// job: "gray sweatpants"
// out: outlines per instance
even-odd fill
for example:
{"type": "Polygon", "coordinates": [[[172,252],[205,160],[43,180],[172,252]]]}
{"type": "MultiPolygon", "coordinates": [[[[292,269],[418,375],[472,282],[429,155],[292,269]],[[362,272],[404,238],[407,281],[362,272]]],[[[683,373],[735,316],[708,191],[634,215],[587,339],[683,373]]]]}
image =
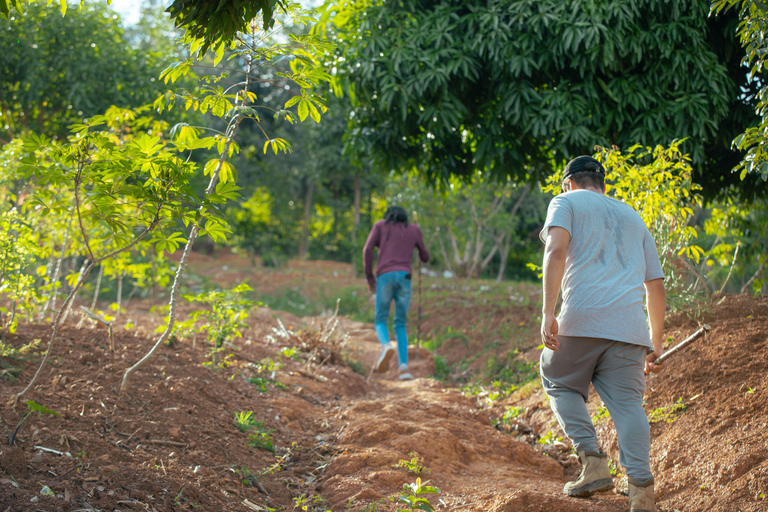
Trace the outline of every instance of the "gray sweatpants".
{"type": "Polygon", "coordinates": [[[570,337],[559,335],[560,346],[558,352],[545,348],[540,357],[540,370],[544,389],[550,399],[551,406],[563,430],[572,442],[576,451],[589,450],[600,452],[595,429],[586,406],[590,381],[603,401],[616,427],[621,465],[626,469],[626,474],[640,481],[644,481],[652,477],[649,461],[650,439],[650,428],[642,403],[645,390],[644,363],[647,352],[647,347],[598,338],[570,337]]]}

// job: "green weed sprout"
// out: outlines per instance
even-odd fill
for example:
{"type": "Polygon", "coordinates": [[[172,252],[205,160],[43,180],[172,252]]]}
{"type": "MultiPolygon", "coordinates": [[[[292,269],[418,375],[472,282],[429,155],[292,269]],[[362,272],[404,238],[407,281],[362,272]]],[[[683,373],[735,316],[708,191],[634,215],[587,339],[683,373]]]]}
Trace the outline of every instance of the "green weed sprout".
{"type": "Polygon", "coordinates": [[[187,295],[183,297],[190,302],[198,302],[208,305],[210,309],[195,311],[189,316],[195,326],[191,331],[199,333],[206,333],[206,339],[211,345],[209,356],[215,366],[217,354],[224,350],[223,344],[233,338],[242,336],[240,330],[247,327],[245,321],[251,308],[260,304],[243,297],[242,294],[252,291],[251,287],[244,283],[229,290],[204,292],[194,296],[187,295]]]}
{"type": "Polygon", "coordinates": [[[248,444],[253,447],[267,451],[274,452],[275,450],[271,438],[271,434],[275,429],[265,429],[263,420],[254,423],[253,431],[255,432],[249,435],[248,444]]]}
{"type": "Polygon", "coordinates": [[[314,496],[310,498],[302,494],[301,496],[293,498],[294,504],[294,510],[298,510],[310,512],[332,512],[327,505],[327,501],[321,496],[314,496]]]}
{"type": "Polygon", "coordinates": [[[415,483],[407,484],[403,484],[403,490],[397,495],[389,498],[392,502],[407,506],[409,508],[398,508],[396,512],[412,512],[417,510],[421,510],[427,512],[433,512],[434,508],[427,498],[422,497],[423,494],[439,494],[441,491],[437,488],[425,485],[429,482],[422,483],[418,477],[415,483]]]}
{"type": "Polygon", "coordinates": [[[681,396],[675,403],[669,406],[666,406],[655,409],[648,414],[649,423],[656,423],[662,421],[669,423],[675,422],[677,414],[681,413],[687,409],[687,405],[683,402],[681,396]]]}
{"type": "Polygon", "coordinates": [[[247,444],[254,447],[268,451],[275,452],[274,447],[270,435],[275,429],[266,429],[264,421],[259,421],[254,418],[252,410],[247,412],[239,412],[235,413],[235,422],[236,426],[241,432],[246,433],[250,432],[247,444]]]}
{"type": "Polygon", "coordinates": [[[247,412],[235,412],[235,422],[236,426],[240,431],[244,433],[251,429],[256,421],[251,410],[247,412]]]}
{"type": "Polygon", "coordinates": [[[419,474],[423,472],[431,472],[431,469],[424,465],[424,461],[417,452],[411,452],[407,455],[412,458],[409,460],[404,459],[400,459],[397,463],[392,465],[392,467],[405,469],[409,472],[413,474],[419,474]]]}
{"type": "Polygon", "coordinates": [[[33,412],[38,412],[38,417],[41,417],[43,413],[50,414],[57,416],[62,416],[60,414],[54,411],[48,409],[43,406],[36,403],[30,400],[25,402],[28,408],[28,411],[25,415],[19,422],[16,428],[12,433],[8,429],[9,435],[9,446],[13,446],[18,432],[25,421],[33,412]]]}
{"type": "Polygon", "coordinates": [[[548,432],[538,440],[538,444],[553,445],[555,442],[562,441],[563,437],[555,437],[553,431],[548,432]]]}
{"type": "Polygon", "coordinates": [[[596,425],[601,422],[609,418],[609,413],[605,405],[601,405],[598,409],[595,414],[592,418],[593,425],[596,425]]]}

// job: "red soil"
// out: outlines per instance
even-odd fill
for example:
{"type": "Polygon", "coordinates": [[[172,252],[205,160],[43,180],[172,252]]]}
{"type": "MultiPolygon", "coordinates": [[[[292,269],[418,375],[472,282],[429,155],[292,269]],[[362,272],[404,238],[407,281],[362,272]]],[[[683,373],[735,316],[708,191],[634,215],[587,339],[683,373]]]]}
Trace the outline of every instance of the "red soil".
{"type": "MultiPolygon", "coordinates": [[[[430,378],[435,369],[427,351],[411,353],[414,381],[400,382],[394,369],[367,382],[338,356],[341,350],[369,369],[380,349],[371,326],[343,319],[341,324],[349,339],[322,344],[312,332],[278,337],[275,313],[264,309],[251,316],[251,328],[228,349],[233,364],[220,370],[202,366],[207,346],[185,342],[162,347],[151,363],[134,375],[128,394],[118,393],[123,371],[150,349],[159,319],[148,312],[148,305],[135,304],[120,322],[130,319],[140,329],[116,332],[116,355],[112,362],[104,327],[66,325],[54,346],[52,356],[35,390],[24,396],[62,415],[30,415],[19,431],[14,448],[0,442],[0,511],[107,510],[293,510],[292,497],[322,495],[333,512],[356,511],[396,493],[417,477],[392,466],[417,451],[430,472],[418,475],[443,491],[429,497],[436,509],[473,512],[560,511],[626,511],[628,498],[610,492],[587,499],[568,499],[561,494],[562,485],[579,470],[564,448],[536,443],[549,430],[557,431],[543,395],[535,389],[487,407],[488,400],[467,397],[430,378]],[[235,428],[234,414],[248,410],[270,430],[276,454],[247,445],[248,435],[235,428]],[[509,405],[525,407],[512,436],[493,426],[492,422],[509,405]],[[265,356],[285,364],[272,375],[255,367],[265,356]],[[283,383],[279,387],[268,381],[264,393],[246,379],[257,375],[283,383]],[[301,359],[280,356],[281,348],[296,346],[301,359]],[[281,456],[280,469],[266,471],[281,456]],[[59,456],[37,447],[70,453],[59,456]],[[40,494],[46,485],[54,496],[40,494]]],[[[669,361],[665,371],[648,379],[648,412],[681,400],[688,408],[652,426],[652,467],[655,473],[660,510],[755,512],[768,509],[768,454],[768,299],[729,295],[703,320],[714,328],[706,338],[669,361]]],[[[38,363],[5,358],[3,364],[23,368],[16,382],[0,380],[0,418],[4,426],[13,430],[27,409],[23,406],[12,409],[10,399],[28,383],[38,363]]],[[[39,337],[47,342],[49,325],[25,325],[9,340],[15,347],[39,337]]],[[[680,316],[669,319],[666,334],[677,341],[696,330],[697,324],[680,316]]],[[[619,459],[610,419],[598,423],[603,446],[614,460],[619,459]]],[[[284,323],[298,331],[314,322],[279,313],[284,323]]],[[[522,323],[532,315],[523,305],[513,313],[522,323]]],[[[377,510],[395,511],[394,504],[385,500],[377,510]]],[[[482,340],[471,339],[469,346],[481,346],[482,340]]],[[[315,330],[327,319],[314,320],[315,330]]]]}

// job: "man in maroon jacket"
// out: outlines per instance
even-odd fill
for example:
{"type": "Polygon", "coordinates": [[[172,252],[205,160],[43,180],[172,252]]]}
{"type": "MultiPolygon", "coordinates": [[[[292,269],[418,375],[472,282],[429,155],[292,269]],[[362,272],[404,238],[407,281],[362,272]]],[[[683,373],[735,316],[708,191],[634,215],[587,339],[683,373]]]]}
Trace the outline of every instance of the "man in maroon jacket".
{"type": "Polygon", "coordinates": [[[370,291],[376,294],[375,319],[375,331],[383,347],[375,367],[377,372],[386,372],[395,353],[395,347],[391,344],[387,324],[391,301],[395,302],[394,330],[397,343],[397,353],[399,361],[400,379],[405,380],[413,379],[408,370],[406,318],[411,294],[411,262],[414,248],[418,248],[419,258],[426,263],[429,259],[429,254],[425,246],[420,228],[413,224],[408,224],[407,213],[401,206],[389,206],[383,220],[376,222],[369,235],[363,250],[364,268],[370,291]],[[373,271],[374,247],[378,247],[378,259],[375,278],[373,271]]]}

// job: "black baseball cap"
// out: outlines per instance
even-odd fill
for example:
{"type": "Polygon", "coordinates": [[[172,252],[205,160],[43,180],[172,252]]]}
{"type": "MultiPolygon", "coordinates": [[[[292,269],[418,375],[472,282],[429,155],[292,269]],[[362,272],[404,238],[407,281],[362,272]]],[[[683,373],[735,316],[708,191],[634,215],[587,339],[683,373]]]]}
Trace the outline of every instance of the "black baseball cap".
{"type": "Polygon", "coordinates": [[[596,172],[604,176],[605,174],[605,170],[601,163],[591,156],[580,156],[571,160],[566,166],[564,171],[563,180],[576,173],[583,172],[596,172]]]}

